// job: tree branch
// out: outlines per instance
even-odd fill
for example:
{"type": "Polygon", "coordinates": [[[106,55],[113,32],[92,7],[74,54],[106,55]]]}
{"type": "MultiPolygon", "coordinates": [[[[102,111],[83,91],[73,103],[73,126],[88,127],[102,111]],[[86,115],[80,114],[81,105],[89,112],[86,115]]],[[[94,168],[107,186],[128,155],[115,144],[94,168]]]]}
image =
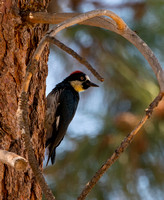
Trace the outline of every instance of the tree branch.
{"type": "MultiPolygon", "coordinates": [[[[56,13],[38,12],[30,12],[30,13],[23,16],[23,18],[27,21],[31,22],[32,23],[37,23],[58,24],[62,22],[72,18],[76,16],[83,14],[81,13],[56,13]]],[[[114,21],[108,18],[108,21],[104,20],[105,17],[99,16],[97,17],[96,15],[96,17],[79,22],[78,24],[84,25],[95,26],[102,28],[108,29],[108,30],[116,32],[113,30],[117,29],[114,21]]]]}
{"type": "Polygon", "coordinates": [[[155,107],[159,105],[158,104],[161,100],[164,95],[163,93],[160,93],[149,106],[146,110],[146,114],[135,128],[122,142],[120,145],[115,151],[109,159],[107,159],[106,163],[98,170],[89,182],[88,182],[80,195],[77,199],[78,200],[84,200],[88,194],[91,190],[96,184],[102,176],[120,156],[122,154],[132,141],[134,137],[142,127],[145,123],[152,113],[155,107]]]}
{"type": "Polygon", "coordinates": [[[33,55],[31,63],[29,65],[28,69],[30,72],[33,68],[33,63],[38,62],[39,59],[45,47],[48,43],[47,35],[49,37],[54,37],[57,33],[66,28],[75,24],[77,24],[88,19],[93,18],[97,16],[100,16],[105,15],[113,19],[117,26],[118,31],[122,32],[126,27],[126,25],[124,21],[118,16],[114,13],[108,10],[100,9],[101,10],[96,10],[81,14],[70,19],[65,20],[67,21],[62,22],[56,26],[56,25],[50,29],[46,35],[42,38],[36,50],[33,55]]]}
{"type": "Polygon", "coordinates": [[[141,53],[145,58],[148,62],[156,76],[157,79],[160,87],[160,91],[163,92],[164,92],[164,72],[158,60],[151,49],[150,48],[139,36],[128,27],[127,26],[126,32],[123,33],[122,36],[132,43],[141,53]]]}
{"type": "Polygon", "coordinates": [[[69,54],[76,59],[82,64],[85,66],[86,66],[87,69],[91,71],[94,76],[97,77],[98,80],[102,82],[104,81],[104,77],[103,79],[96,70],[89,64],[87,60],[79,55],[74,51],[72,49],[65,45],[61,42],[55,38],[53,37],[47,36],[47,41],[53,44],[54,44],[69,54]]]}
{"type": "MultiPolygon", "coordinates": [[[[120,31],[117,26],[115,22],[108,18],[100,16],[98,18],[96,15],[96,17],[82,21],[76,23],[81,24],[103,28],[114,32],[122,36],[128,40],[130,42],[138,49],[148,62],[153,70],[157,78],[160,87],[160,91],[164,93],[164,71],[163,71],[161,66],[156,57],[152,51],[146,43],[134,32],[124,23],[125,24],[121,27],[124,27],[123,31],[120,31]]],[[[76,16],[82,14],[80,13],[59,13],[51,14],[43,12],[39,12],[33,13],[32,12],[27,16],[25,16],[25,19],[33,23],[49,23],[56,24],[60,22],[60,24],[64,21],[71,20],[76,16]]],[[[121,20],[120,23],[122,23],[121,20]]]]}
{"type": "MultiPolygon", "coordinates": [[[[58,24],[68,19],[70,19],[83,13],[56,13],[38,12],[30,12],[30,13],[23,16],[24,20],[32,23],[36,23],[53,24],[58,24]]],[[[100,17],[95,17],[91,19],[88,19],[77,24],[93,26],[97,25],[99,27],[103,28],[104,26],[105,24],[108,28],[110,27],[107,21],[106,23],[103,18],[105,17],[98,16],[100,17]],[[102,25],[103,27],[101,27],[102,25]]],[[[113,21],[109,19],[109,20],[112,26],[113,24],[113,29],[115,29],[115,26],[113,21]]],[[[112,29],[111,31],[113,31],[112,29]]]]}
{"type": "Polygon", "coordinates": [[[0,162],[1,162],[10,166],[14,168],[15,170],[20,171],[25,171],[27,169],[28,161],[24,158],[12,152],[9,152],[5,150],[0,150],[0,162]]]}

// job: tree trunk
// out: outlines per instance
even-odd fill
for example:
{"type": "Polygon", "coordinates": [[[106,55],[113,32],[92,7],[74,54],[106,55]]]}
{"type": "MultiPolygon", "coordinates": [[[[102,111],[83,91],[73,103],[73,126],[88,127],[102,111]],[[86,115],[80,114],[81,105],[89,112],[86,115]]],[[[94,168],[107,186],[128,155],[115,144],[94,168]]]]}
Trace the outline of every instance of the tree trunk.
{"type": "MultiPolygon", "coordinates": [[[[49,0],[40,0],[42,1],[34,0],[1,0],[0,3],[0,149],[3,149],[14,152],[19,155],[27,158],[27,152],[21,136],[21,132],[18,128],[16,114],[18,106],[18,99],[20,94],[21,86],[25,73],[26,67],[29,62],[31,57],[35,50],[39,41],[48,29],[48,25],[35,24],[35,25],[25,22],[21,17],[22,13],[29,11],[44,11],[47,7],[49,0]]],[[[49,51],[48,46],[44,51],[30,84],[29,95],[29,112],[31,139],[37,160],[41,168],[42,168],[44,156],[44,150],[45,135],[44,126],[45,104],[45,93],[47,70],[47,63],[49,51]]],[[[42,199],[42,193],[40,187],[35,178],[29,166],[27,172],[18,172],[6,165],[0,163],[0,200],[27,200],[42,199]]]]}

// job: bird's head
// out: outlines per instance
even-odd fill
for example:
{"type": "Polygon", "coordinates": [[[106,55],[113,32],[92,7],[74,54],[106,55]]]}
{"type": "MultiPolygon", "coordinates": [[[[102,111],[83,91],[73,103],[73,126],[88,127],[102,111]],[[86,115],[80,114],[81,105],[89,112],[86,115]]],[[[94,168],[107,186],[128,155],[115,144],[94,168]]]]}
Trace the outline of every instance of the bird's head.
{"type": "Polygon", "coordinates": [[[80,71],[75,71],[71,73],[66,79],[71,85],[74,89],[75,91],[80,92],[85,90],[89,88],[90,87],[99,87],[99,86],[91,82],[89,76],[84,73],[80,71]]]}

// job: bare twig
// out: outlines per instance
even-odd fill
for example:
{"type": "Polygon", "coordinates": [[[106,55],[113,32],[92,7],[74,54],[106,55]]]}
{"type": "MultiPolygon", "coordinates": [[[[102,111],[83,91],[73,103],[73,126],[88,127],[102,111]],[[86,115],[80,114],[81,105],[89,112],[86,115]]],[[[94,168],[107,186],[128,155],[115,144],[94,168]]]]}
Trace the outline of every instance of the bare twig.
{"type": "Polygon", "coordinates": [[[88,194],[91,190],[96,184],[102,176],[108,169],[120,156],[122,154],[132,141],[134,137],[142,127],[150,116],[152,114],[153,110],[158,104],[164,95],[163,93],[160,93],[149,106],[146,110],[146,114],[135,128],[122,142],[118,148],[115,151],[112,155],[106,162],[95,174],[92,178],[86,185],[79,197],[76,199],[80,200],[84,200],[88,194]]]}
{"type": "Polygon", "coordinates": [[[154,108],[158,106],[159,103],[162,99],[164,95],[164,93],[160,92],[162,93],[159,93],[159,94],[154,100],[148,107],[149,108],[145,109],[146,115],[150,117],[152,115],[154,108]]]}
{"type": "MultiPolygon", "coordinates": [[[[102,22],[102,17],[98,17],[101,16],[107,16],[111,18],[113,20],[109,20],[112,25],[113,23],[114,27],[116,23],[117,25],[119,30],[124,30],[125,28],[125,24],[123,20],[121,18],[111,11],[103,9],[97,9],[99,10],[95,10],[84,13],[56,13],[52,14],[43,12],[30,12],[28,15],[24,16],[25,20],[29,21],[33,23],[42,23],[55,24],[59,24],[62,22],[69,20],[68,22],[67,22],[68,26],[72,26],[68,23],[73,22],[72,19],[78,20],[73,23],[76,24],[82,24],[94,26],[98,23],[96,21],[98,20],[99,25],[100,24],[104,23],[104,19],[102,22]],[[90,18],[95,18],[93,19],[90,18]],[[80,15],[80,19],[79,17],[80,15]]],[[[115,26],[114,29],[116,28],[115,26]]]]}
{"type": "Polygon", "coordinates": [[[47,36],[47,38],[48,42],[49,42],[56,45],[57,46],[72,56],[76,59],[82,64],[87,67],[87,69],[91,71],[94,76],[98,78],[98,81],[99,79],[102,83],[104,81],[104,77],[103,79],[96,70],[90,65],[86,59],[80,56],[74,51],[70,48],[68,47],[58,40],[56,38],[47,36]]]}
{"type": "Polygon", "coordinates": [[[112,18],[117,25],[117,30],[123,32],[126,27],[126,25],[124,21],[118,16],[114,13],[110,11],[102,9],[98,10],[91,11],[83,14],[81,14],[65,21],[50,29],[50,30],[45,37],[43,37],[38,46],[33,56],[32,61],[36,60],[37,62],[44,48],[48,41],[47,42],[47,38],[46,40],[47,35],[51,37],[55,36],[57,33],[66,28],[73,25],[81,22],[88,19],[92,18],[96,16],[100,16],[105,15],[112,18]]]}
{"type": "Polygon", "coordinates": [[[25,171],[27,169],[28,161],[24,158],[12,152],[9,152],[5,150],[0,150],[0,162],[1,162],[10,166],[14,168],[15,170],[20,171],[25,171]]]}
{"type": "MultiPolygon", "coordinates": [[[[70,19],[83,13],[56,13],[38,12],[30,12],[28,15],[24,16],[24,19],[32,23],[37,23],[58,24],[68,19],[70,19]]],[[[116,25],[114,21],[110,19],[107,20],[109,21],[104,20],[105,17],[99,16],[97,17],[93,17],[95,18],[88,19],[77,24],[93,26],[96,26],[102,28],[110,29],[110,31],[114,31],[115,32],[117,28],[115,25],[116,25]]]]}

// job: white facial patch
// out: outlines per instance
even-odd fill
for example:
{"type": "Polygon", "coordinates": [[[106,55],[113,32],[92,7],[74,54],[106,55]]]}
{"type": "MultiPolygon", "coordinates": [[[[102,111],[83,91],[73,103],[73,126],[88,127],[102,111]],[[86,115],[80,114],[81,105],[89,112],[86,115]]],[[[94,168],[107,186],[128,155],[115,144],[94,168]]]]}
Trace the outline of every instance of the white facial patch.
{"type": "Polygon", "coordinates": [[[89,80],[90,82],[90,79],[88,75],[85,75],[86,80],[89,80]]]}

